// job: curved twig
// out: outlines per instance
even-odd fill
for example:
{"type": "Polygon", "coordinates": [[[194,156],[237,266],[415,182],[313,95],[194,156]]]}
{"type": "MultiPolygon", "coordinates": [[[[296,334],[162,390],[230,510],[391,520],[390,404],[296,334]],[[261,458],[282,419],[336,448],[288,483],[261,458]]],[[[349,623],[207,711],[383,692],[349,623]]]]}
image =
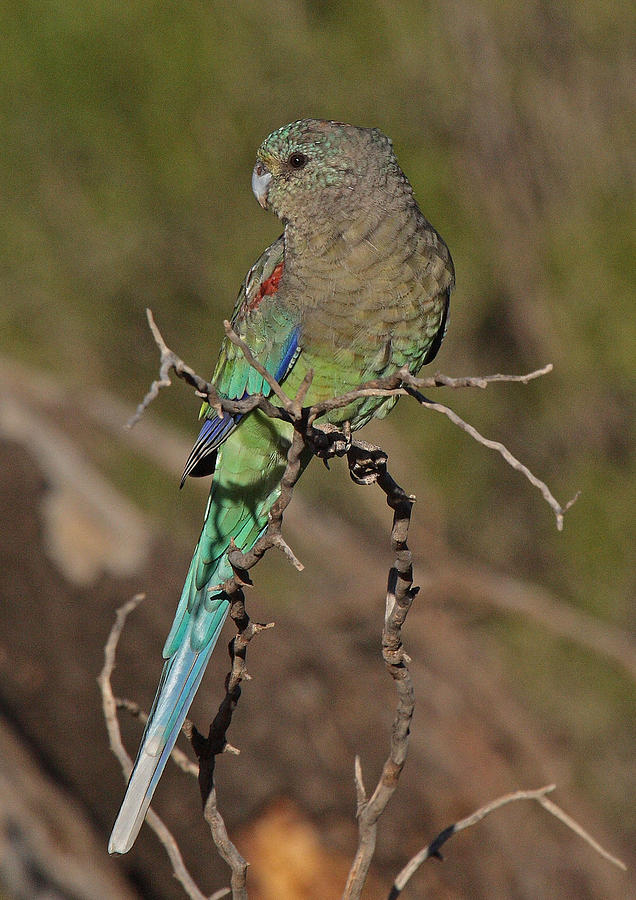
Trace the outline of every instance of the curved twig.
{"type": "Polygon", "coordinates": [[[556,785],[552,784],[535,790],[521,790],[504,795],[485,805],[467,817],[446,828],[436,836],[434,840],[416,854],[398,874],[389,893],[388,900],[396,900],[412,876],[425,861],[431,858],[443,859],[440,849],[453,835],[476,824],[488,815],[507,804],[521,800],[534,800],[578,835],[603,857],[622,870],[626,870],[625,864],[604,849],[574,820],[548,798],[547,794],[555,790],[556,785]]]}
{"type": "Polygon", "coordinates": [[[497,451],[512,468],[524,475],[529,482],[539,490],[545,500],[555,513],[557,529],[562,531],[564,514],[568,511],[580,496],[579,491],[563,506],[558,503],[545,483],[534,475],[530,470],[513,455],[503,443],[486,438],[479,433],[472,425],[464,420],[451,409],[443,404],[437,403],[428,399],[415,390],[408,389],[408,393],[416,399],[422,405],[434,411],[441,413],[480,444],[490,449],[497,451]]]}

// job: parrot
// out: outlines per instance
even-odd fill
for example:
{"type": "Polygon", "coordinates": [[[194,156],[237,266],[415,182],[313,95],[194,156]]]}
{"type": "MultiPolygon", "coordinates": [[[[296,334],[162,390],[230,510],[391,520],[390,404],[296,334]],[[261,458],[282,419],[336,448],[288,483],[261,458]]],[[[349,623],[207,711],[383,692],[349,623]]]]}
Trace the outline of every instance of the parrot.
{"type": "MultiPolygon", "coordinates": [[[[260,144],[252,174],[252,189],[259,204],[282,220],[283,232],[249,269],[238,295],[230,324],[255,357],[292,398],[310,369],[314,376],[304,402],[306,406],[352,391],[368,380],[393,374],[405,366],[413,375],[435,358],[446,333],[451,292],[455,282],[454,265],[444,240],[419,209],[411,185],[396,160],[392,142],[381,130],[308,117],[276,129],[260,144]]],[[[110,853],[123,854],[132,848],[231,606],[220,586],[234,574],[226,556],[232,542],[246,553],[266,530],[269,511],[279,495],[294,426],[255,409],[244,415],[225,413],[204,402],[201,410],[202,428],[183,470],[182,486],[187,477],[213,476],[202,527],[165,646],[163,671],[109,845],[110,853]]],[[[221,398],[239,400],[260,393],[279,403],[266,380],[246,360],[241,350],[225,336],[211,380],[221,398]]],[[[356,431],[374,418],[384,417],[398,400],[393,397],[363,397],[323,415],[322,422],[356,431]]],[[[306,450],[301,463],[304,469],[313,455],[306,450]]]]}

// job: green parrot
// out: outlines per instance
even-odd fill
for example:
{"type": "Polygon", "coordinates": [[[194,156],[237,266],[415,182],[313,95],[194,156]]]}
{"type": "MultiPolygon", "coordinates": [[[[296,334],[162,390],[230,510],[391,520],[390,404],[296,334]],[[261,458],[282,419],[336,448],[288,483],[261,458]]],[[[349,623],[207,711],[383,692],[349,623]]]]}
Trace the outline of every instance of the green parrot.
{"type": "MultiPolygon", "coordinates": [[[[309,369],[314,375],[305,405],[349,392],[367,380],[391,374],[405,365],[413,374],[435,357],[446,331],[454,270],[448,247],[417,206],[410,183],[397,162],[390,139],[380,131],[326,120],[304,119],[277,129],[260,145],[251,181],[257,201],[284,222],[284,232],[251,267],[240,289],[232,318],[232,326],[271,375],[293,396],[309,369]]],[[[243,552],[251,548],[267,526],[268,512],[277,498],[291,440],[291,426],[255,410],[246,415],[219,414],[207,404],[202,405],[203,426],[185,467],[183,477],[214,474],[203,525],[163,654],[166,661],[128,786],[109,844],[110,853],[127,853],[137,836],[158,781],[181,728],[229,610],[229,601],[217,587],[233,574],[226,555],[232,538],[243,552]]],[[[270,395],[268,383],[247,363],[240,349],[224,338],[212,379],[221,398],[240,399],[258,392],[270,395]]],[[[374,417],[386,416],[397,398],[365,397],[324,416],[323,421],[357,430],[374,417]]]]}

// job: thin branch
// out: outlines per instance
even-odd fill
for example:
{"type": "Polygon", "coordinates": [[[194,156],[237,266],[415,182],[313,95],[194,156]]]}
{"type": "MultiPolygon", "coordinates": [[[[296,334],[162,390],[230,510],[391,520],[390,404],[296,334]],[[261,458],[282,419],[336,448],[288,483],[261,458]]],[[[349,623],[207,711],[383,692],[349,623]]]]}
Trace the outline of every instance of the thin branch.
{"type": "Polygon", "coordinates": [[[364,783],[361,762],[359,755],[356,754],[354,764],[354,779],[356,791],[357,804],[356,813],[356,818],[358,818],[367,802],[367,795],[364,783]]]}
{"type": "Polygon", "coordinates": [[[405,366],[393,375],[371,380],[362,384],[357,388],[342,395],[314,404],[313,409],[316,415],[321,415],[325,412],[345,406],[357,399],[374,396],[412,396],[410,389],[448,387],[452,389],[473,388],[486,389],[490,383],[528,383],[551,372],[553,368],[552,364],[548,364],[542,368],[529,373],[518,375],[497,374],[484,376],[470,376],[452,377],[439,373],[426,377],[414,377],[405,366]]]}
{"type": "Polygon", "coordinates": [[[168,347],[154,319],[152,311],[147,307],[146,313],[150,329],[160,353],[160,363],[159,378],[153,381],[149,390],[125,426],[130,429],[140,420],[148,406],[157,398],[161,388],[171,386],[170,371],[174,370],[175,374],[195,389],[198,395],[204,398],[222,415],[224,411],[233,414],[244,414],[258,407],[269,417],[289,419],[286,411],[274,406],[263,394],[256,394],[243,400],[228,400],[219,396],[214,385],[200,376],[168,347]]]}
{"type": "Polygon", "coordinates": [[[219,853],[232,870],[230,885],[233,900],[248,900],[248,896],[246,884],[248,863],[241,855],[229,837],[224,821],[218,809],[216,794],[216,789],[213,787],[209,794],[204,807],[204,819],[208,824],[214,837],[215,844],[219,853]]]}
{"type": "Polygon", "coordinates": [[[397,695],[396,715],[393,723],[389,754],[384,764],[380,778],[370,798],[366,796],[360,762],[356,756],[355,773],[358,828],[358,845],[343,894],[343,900],[358,900],[364,886],[375,849],[378,821],[396,789],[407,756],[411,721],[414,709],[414,690],[408,666],[410,659],[402,647],[401,634],[406,617],[418,590],[412,583],[412,559],[407,540],[411,511],[415,498],[407,493],[392,479],[386,468],[386,456],[379,448],[357,441],[347,453],[351,477],[358,483],[370,483],[375,481],[386,494],[387,503],[394,511],[391,539],[395,560],[389,574],[386,602],[385,622],[382,637],[382,652],[385,664],[395,684],[397,695]]]}
{"type": "MultiPolygon", "coordinates": [[[[117,645],[128,616],[145,598],[145,594],[138,594],[117,610],[115,622],[109,634],[104,650],[104,665],[98,678],[98,682],[102,695],[103,712],[108,732],[110,746],[121,765],[125,780],[129,778],[132,768],[132,762],[123,745],[117,717],[117,707],[110,680],[114,669],[117,645]]],[[[185,866],[178,846],[170,831],[158,815],[150,808],[146,816],[147,824],[152,828],[163,845],[169,858],[174,874],[191,900],[206,900],[205,896],[199,889],[185,866]]]]}
{"type": "MultiPolygon", "coordinates": [[[[227,319],[224,323],[227,338],[240,349],[249,365],[259,373],[282,405],[282,410],[261,393],[239,400],[220,398],[213,384],[202,378],[167,346],[154,320],[151,309],[147,309],[147,318],[156,344],[160,351],[160,377],[153,384],[127,425],[131,428],[141,417],[148,406],[158,395],[160,388],[171,385],[169,373],[173,369],[176,375],[195,388],[219,413],[244,414],[258,407],[269,417],[281,418],[294,423],[296,428],[302,420],[306,423],[305,436],[308,440],[314,420],[327,412],[345,407],[355,400],[370,396],[385,397],[409,395],[415,397],[422,405],[443,414],[482,445],[497,451],[512,468],[521,473],[538,489],[555,514],[558,531],[563,529],[563,516],[578,498],[578,493],[564,507],[556,501],[546,484],[535,476],[526,466],[516,459],[502,443],[485,438],[474,427],[463,420],[447,406],[429,400],[419,393],[419,389],[438,387],[485,389],[491,383],[515,382],[525,384],[552,371],[551,363],[528,374],[518,375],[493,374],[485,376],[452,378],[439,373],[430,377],[416,378],[405,367],[390,376],[365,382],[357,389],[315,404],[310,409],[300,409],[314,374],[308,371],[294,400],[285,393],[280,384],[254,356],[246,343],[235,333],[227,319]]],[[[277,546],[285,547],[277,537],[277,546]]]]}
{"type": "Polygon", "coordinates": [[[600,845],[586,830],[546,796],[537,797],[538,801],[543,808],[562,822],[595,850],[598,854],[617,867],[624,871],[628,869],[623,861],[611,854],[600,845]]]}
{"type": "Polygon", "coordinates": [[[444,386],[454,388],[464,388],[473,387],[483,389],[487,388],[489,384],[498,382],[503,383],[514,382],[526,384],[533,380],[553,372],[553,365],[550,363],[545,366],[532,372],[520,375],[498,374],[474,377],[464,377],[454,378],[438,373],[429,378],[415,378],[408,373],[408,383],[417,388],[426,388],[436,386],[444,386]]]}
{"type": "Polygon", "coordinates": [[[214,775],[217,756],[224,752],[239,753],[227,740],[227,733],[241,693],[241,681],[249,679],[245,664],[247,646],[258,633],[273,627],[273,623],[266,624],[252,623],[245,609],[244,596],[239,578],[235,575],[231,600],[230,614],[237,627],[237,633],[230,645],[231,669],[226,678],[226,693],[210,726],[208,736],[204,737],[189,720],[184,727],[198,760],[198,777],[203,806],[204,819],[208,824],[215,845],[221,857],[231,869],[231,891],[233,900],[247,900],[246,880],[248,864],[229,837],[226,826],[218,808],[214,775]]]}
{"type": "Polygon", "coordinates": [[[241,689],[237,683],[232,690],[228,689],[216,715],[210,726],[208,737],[204,738],[192,724],[190,738],[199,762],[199,783],[203,804],[204,819],[208,824],[215,845],[219,854],[231,870],[231,892],[233,900],[247,900],[246,880],[248,864],[229,837],[224,821],[218,808],[214,776],[216,757],[227,749],[226,733],[231,723],[232,715],[238,701],[241,689]]]}
{"type": "Polygon", "coordinates": [[[159,378],[153,381],[149,390],[142,401],[138,406],[135,413],[128,421],[127,427],[132,428],[142,416],[145,410],[158,395],[161,388],[171,386],[169,373],[173,368],[176,375],[208,397],[214,397],[216,404],[212,401],[212,405],[218,405],[218,398],[214,386],[199,376],[192,368],[188,366],[167,346],[155,321],[151,309],[147,308],[146,313],[149,326],[156,344],[160,351],[160,367],[159,378]]]}
{"type": "Polygon", "coordinates": [[[556,785],[552,784],[535,790],[522,790],[504,795],[485,805],[469,816],[457,822],[440,832],[434,840],[415,855],[400,872],[396,878],[389,894],[388,900],[396,900],[412,876],[425,861],[431,858],[443,859],[440,849],[453,835],[478,823],[488,815],[507,804],[521,800],[533,800],[537,802],[594,848],[599,854],[622,870],[626,870],[624,863],[606,851],[574,820],[545,796],[555,790],[556,785]]]}
{"type": "Polygon", "coordinates": [[[539,490],[545,500],[555,513],[557,528],[560,532],[563,528],[563,516],[572,506],[580,495],[579,491],[563,506],[556,500],[545,483],[534,475],[526,466],[514,457],[504,444],[484,437],[470,424],[466,422],[451,409],[446,406],[427,399],[415,391],[409,391],[422,405],[434,411],[439,412],[446,416],[456,425],[479,443],[488,448],[497,451],[511,467],[524,475],[529,482],[539,490]]]}
{"type": "MultiPolygon", "coordinates": [[[[251,549],[244,553],[234,547],[228,552],[228,559],[235,571],[240,576],[254,566],[271,547],[282,549],[287,557],[297,569],[302,570],[302,565],[283,539],[281,532],[284,512],[291,501],[294,487],[302,471],[302,458],[305,447],[304,437],[295,430],[287,457],[287,464],[281,480],[280,492],[269,513],[268,527],[251,549]]],[[[223,585],[224,590],[231,593],[233,579],[223,585]]]]}

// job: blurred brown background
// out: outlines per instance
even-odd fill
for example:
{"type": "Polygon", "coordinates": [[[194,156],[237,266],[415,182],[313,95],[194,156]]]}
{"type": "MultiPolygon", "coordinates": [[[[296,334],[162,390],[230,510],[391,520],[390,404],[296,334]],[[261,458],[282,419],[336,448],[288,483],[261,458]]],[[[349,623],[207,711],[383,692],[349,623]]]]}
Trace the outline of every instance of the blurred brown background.
{"type": "MultiPolygon", "coordinates": [[[[530,385],[436,394],[488,436],[502,440],[565,501],[582,490],[560,534],[538,491],[443,419],[403,402],[387,422],[371,425],[364,435],[387,449],[395,477],[418,497],[411,536],[421,594],[405,629],[418,698],[411,751],[401,785],[383,821],[368,898],[382,898],[406,858],[451,822],[507,790],[558,782],[557,802],[633,867],[635,830],[634,459],[634,11],[604,3],[333,2],[187,3],[22,0],[1,7],[0,313],[0,898],[175,898],[183,895],[147,828],[127,858],[109,860],[104,846],[124,788],[117,763],[108,751],[96,680],[115,609],[138,590],[149,594],[123,634],[115,689],[149,706],[160,673],[161,653],[204,507],[206,485],[193,481],[179,494],[178,479],[196,428],[197,402],[181,384],[166,392],[132,433],[122,427],[156,372],[156,354],[142,311],[150,305],[169,343],[203,374],[209,373],[243,273],[279,230],[254,202],[248,183],[257,145],[275,127],[307,114],[378,126],[390,134],[424,211],[448,241],[458,269],[450,329],[435,366],[449,374],[526,371],[553,361],[555,373],[530,385]]],[[[288,519],[286,536],[307,567],[301,576],[272,554],[258,569],[249,607],[254,618],[278,623],[249,650],[251,673],[229,737],[243,752],[218,762],[218,797],[232,835],[251,863],[250,882],[256,900],[338,898],[355,844],[353,758],[360,752],[368,784],[378,775],[390,732],[394,696],[378,655],[391,518],[379,495],[351,484],[339,463],[328,473],[316,463],[306,473],[288,519]]],[[[633,896],[633,876],[615,870],[539,809],[517,803],[452,841],[443,864],[427,863],[404,893],[405,898],[622,898],[633,896]]],[[[163,778],[155,805],[173,827],[204,892],[228,882],[200,819],[197,784],[172,769],[163,778]]],[[[204,728],[220,698],[227,662],[222,639],[192,710],[204,728]]],[[[134,752],[140,726],[125,720],[124,736],[134,752]]]]}

